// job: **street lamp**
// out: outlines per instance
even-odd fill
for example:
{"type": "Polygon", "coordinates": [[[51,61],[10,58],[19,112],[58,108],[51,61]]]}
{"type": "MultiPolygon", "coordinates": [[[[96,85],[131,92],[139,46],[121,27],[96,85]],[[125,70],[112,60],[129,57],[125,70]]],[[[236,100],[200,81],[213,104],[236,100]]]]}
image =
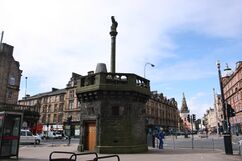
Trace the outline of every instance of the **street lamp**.
{"type": "Polygon", "coordinates": [[[28,77],[25,77],[25,100],[27,96],[27,81],[28,77]]]}
{"type": "Polygon", "coordinates": [[[146,75],[145,76],[146,72],[146,66],[149,65],[152,67],[155,67],[155,65],[151,63],[147,62],[146,64],[145,62],[144,69],[144,79],[146,75]]]}
{"type": "Polygon", "coordinates": [[[228,154],[233,154],[233,152],[231,140],[231,134],[229,129],[228,126],[229,121],[227,117],[226,109],[227,103],[225,103],[225,101],[223,89],[221,74],[220,67],[220,63],[218,60],[216,64],[217,65],[219,80],[220,87],[221,93],[221,100],[223,112],[224,117],[223,124],[223,131],[224,129],[223,133],[224,141],[225,153],[228,154]]]}

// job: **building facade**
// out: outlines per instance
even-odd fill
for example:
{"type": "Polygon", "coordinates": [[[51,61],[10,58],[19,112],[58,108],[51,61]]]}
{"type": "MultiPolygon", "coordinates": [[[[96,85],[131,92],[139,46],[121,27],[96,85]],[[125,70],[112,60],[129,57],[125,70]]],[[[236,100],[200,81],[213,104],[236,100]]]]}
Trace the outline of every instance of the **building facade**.
{"type": "Polygon", "coordinates": [[[235,111],[237,116],[230,118],[231,128],[231,132],[234,133],[241,133],[242,129],[242,61],[240,61],[236,63],[236,67],[234,71],[227,67],[225,70],[225,72],[222,78],[223,89],[225,100],[228,104],[230,104],[235,111]]]}
{"type": "Polygon", "coordinates": [[[25,128],[28,124],[28,126],[33,127],[39,119],[39,108],[38,106],[34,106],[22,105],[24,106],[17,105],[20,87],[20,82],[22,70],[20,70],[20,67],[19,62],[14,59],[13,55],[13,51],[14,47],[10,45],[4,43],[0,43],[0,111],[5,111],[18,112],[23,114],[23,121],[22,128],[25,128]]]}
{"type": "Polygon", "coordinates": [[[19,100],[19,104],[22,105],[34,106],[38,105],[40,108],[40,116],[39,123],[44,125],[43,126],[43,131],[46,132],[51,130],[56,131],[62,131],[66,134],[65,130],[70,128],[71,131],[71,135],[74,136],[78,137],[79,135],[80,108],[77,99],[75,92],[76,92],[76,78],[81,75],[79,75],[75,73],[72,73],[72,76],[66,87],[67,88],[60,89],[52,88],[52,90],[48,92],[38,94],[33,96],[29,96],[25,97],[21,100],[19,100]],[[72,116],[72,123],[71,128],[67,124],[67,118],[69,117],[72,116]]]}
{"type": "Polygon", "coordinates": [[[176,130],[178,127],[179,112],[177,107],[177,103],[175,99],[174,98],[168,99],[164,96],[163,95],[162,93],[158,94],[157,91],[153,91],[147,103],[146,104],[146,110],[147,124],[148,128],[161,128],[166,132],[168,132],[172,130],[176,130]]]}
{"type": "Polygon", "coordinates": [[[20,67],[19,62],[14,59],[13,55],[13,51],[14,47],[10,45],[4,43],[0,43],[0,103],[9,104],[16,104],[18,100],[19,91],[21,75],[22,71],[19,67],[20,67]]]}
{"type": "Polygon", "coordinates": [[[216,113],[214,109],[213,108],[209,108],[204,115],[205,124],[205,128],[207,128],[208,132],[211,134],[217,133],[217,127],[218,123],[217,122],[216,113]]]}
{"type": "Polygon", "coordinates": [[[222,127],[223,129],[222,125],[223,125],[224,116],[222,107],[221,96],[220,94],[215,94],[214,97],[214,107],[216,122],[217,125],[216,126],[217,130],[216,130],[218,134],[222,132],[223,131],[222,127]]]}

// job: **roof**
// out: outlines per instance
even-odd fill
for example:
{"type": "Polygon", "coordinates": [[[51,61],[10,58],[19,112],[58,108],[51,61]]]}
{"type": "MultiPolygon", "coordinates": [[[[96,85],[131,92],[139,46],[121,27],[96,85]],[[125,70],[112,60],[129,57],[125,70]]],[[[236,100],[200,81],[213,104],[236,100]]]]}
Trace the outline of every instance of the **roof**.
{"type": "Polygon", "coordinates": [[[50,96],[62,94],[66,93],[66,89],[56,89],[56,90],[48,92],[40,93],[26,98],[25,100],[35,99],[47,96],[50,96]]]}
{"type": "Polygon", "coordinates": [[[183,96],[181,109],[180,113],[189,113],[188,107],[186,101],[186,99],[184,94],[183,92],[183,96]]]}

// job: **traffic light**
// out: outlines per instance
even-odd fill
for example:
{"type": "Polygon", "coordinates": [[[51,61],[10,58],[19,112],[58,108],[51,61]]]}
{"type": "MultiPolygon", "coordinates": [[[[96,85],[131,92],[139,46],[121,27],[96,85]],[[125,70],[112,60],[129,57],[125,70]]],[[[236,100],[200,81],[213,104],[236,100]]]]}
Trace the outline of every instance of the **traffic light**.
{"type": "Polygon", "coordinates": [[[70,125],[71,125],[72,117],[73,116],[69,116],[67,119],[67,124],[70,125]]]}
{"type": "Polygon", "coordinates": [[[195,122],[196,120],[196,115],[194,114],[192,114],[192,121],[195,122]]]}
{"type": "Polygon", "coordinates": [[[191,120],[190,119],[190,115],[188,113],[187,117],[187,121],[190,122],[191,120]]]}
{"type": "Polygon", "coordinates": [[[236,114],[235,110],[232,108],[230,104],[227,104],[227,113],[228,117],[234,117],[236,114]]]}

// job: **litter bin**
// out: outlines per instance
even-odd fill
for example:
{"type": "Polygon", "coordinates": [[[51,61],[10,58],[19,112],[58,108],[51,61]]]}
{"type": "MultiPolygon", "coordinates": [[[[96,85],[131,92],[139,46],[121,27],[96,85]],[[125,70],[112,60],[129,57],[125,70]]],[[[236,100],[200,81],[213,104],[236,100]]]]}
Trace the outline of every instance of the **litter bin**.
{"type": "Polygon", "coordinates": [[[19,145],[20,131],[22,119],[22,113],[10,112],[0,112],[0,158],[4,158],[14,156],[16,156],[18,159],[19,145]]]}
{"type": "Polygon", "coordinates": [[[225,153],[228,154],[232,155],[233,153],[232,145],[231,134],[225,134],[224,137],[225,153]]]}

